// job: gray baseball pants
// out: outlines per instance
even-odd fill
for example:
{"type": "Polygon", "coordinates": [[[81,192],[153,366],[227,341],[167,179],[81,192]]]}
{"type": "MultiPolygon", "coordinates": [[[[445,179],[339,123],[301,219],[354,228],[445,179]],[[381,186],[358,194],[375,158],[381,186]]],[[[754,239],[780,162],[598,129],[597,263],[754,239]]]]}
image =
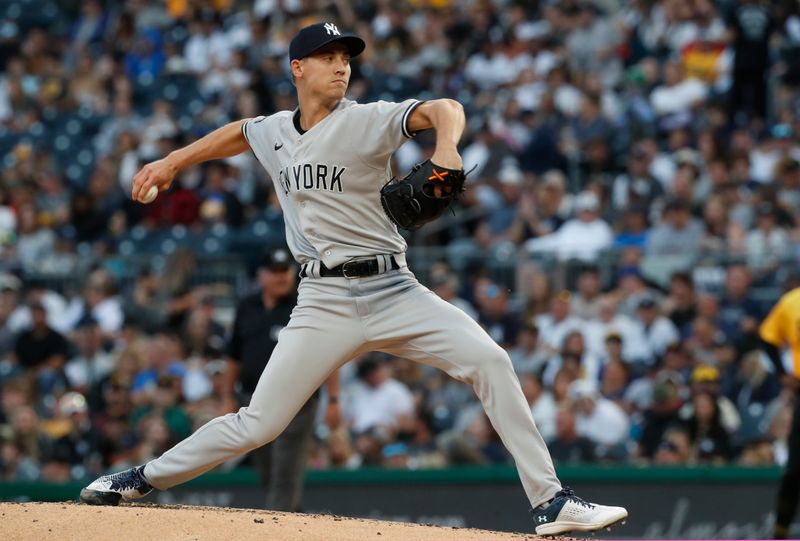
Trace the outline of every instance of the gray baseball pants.
{"type": "Polygon", "coordinates": [[[269,443],[252,451],[251,456],[262,483],[266,490],[266,508],[277,511],[294,512],[302,512],[303,483],[305,469],[311,447],[314,425],[319,404],[319,397],[314,395],[304,405],[279,436],[269,443]]]}
{"type": "Polygon", "coordinates": [[[190,480],[226,461],[272,441],[282,432],[307,400],[332,372],[351,359],[367,351],[381,351],[431,365],[472,386],[483,406],[489,419],[515,461],[526,494],[534,508],[552,498],[561,487],[548,450],[537,429],[508,355],[468,316],[421,285],[407,268],[363,278],[309,277],[302,279],[298,289],[298,301],[288,325],[280,333],[278,343],[256,387],[249,405],[205,424],[189,437],[146,465],[144,474],[150,485],[163,490],[190,480]]]}

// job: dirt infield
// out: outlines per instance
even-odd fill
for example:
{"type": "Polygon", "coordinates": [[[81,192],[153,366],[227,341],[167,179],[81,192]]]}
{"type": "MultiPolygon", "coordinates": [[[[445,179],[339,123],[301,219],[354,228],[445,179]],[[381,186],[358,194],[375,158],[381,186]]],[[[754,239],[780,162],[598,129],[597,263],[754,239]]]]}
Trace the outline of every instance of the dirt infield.
{"type": "Polygon", "coordinates": [[[22,540],[95,541],[133,539],[137,541],[204,540],[247,541],[251,540],[300,541],[357,541],[368,540],[391,541],[456,541],[532,540],[540,539],[531,535],[461,528],[452,528],[341,517],[333,515],[291,514],[259,510],[144,504],[130,504],[117,507],[97,507],[74,503],[0,503],[0,539],[12,541],[22,540]]]}

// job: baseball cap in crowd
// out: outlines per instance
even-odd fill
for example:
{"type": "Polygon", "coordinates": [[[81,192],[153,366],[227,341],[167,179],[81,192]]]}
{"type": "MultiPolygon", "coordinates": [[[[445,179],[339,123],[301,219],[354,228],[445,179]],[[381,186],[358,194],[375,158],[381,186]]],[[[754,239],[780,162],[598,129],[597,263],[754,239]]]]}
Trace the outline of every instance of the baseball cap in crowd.
{"type": "Polygon", "coordinates": [[[638,266],[632,265],[627,265],[619,268],[617,272],[617,280],[621,280],[625,278],[632,277],[636,277],[644,281],[644,276],[642,272],[638,266]]]}
{"type": "Polygon", "coordinates": [[[508,164],[501,167],[498,173],[498,179],[501,184],[510,185],[520,185],[524,178],[522,171],[517,166],[512,164],[508,164]]]}
{"type": "Polygon", "coordinates": [[[657,304],[656,299],[648,295],[642,297],[637,306],[640,309],[649,309],[656,308],[657,304]]]}
{"type": "Polygon", "coordinates": [[[599,392],[597,385],[593,381],[582,379],[578,379],[569,384],[568,395],[572,400],[578,400],[586,398],[593,399],[598,398],[599,392]]]}
{"type": "Polygon", "coordinates": [[[98,326],[98,322],[96,318],[90,313],[86,313],[81,317],[75,325],[76,329],[90,328],[98,326]]]}
{"type": "Polygon", "coordinates": [[[84,396],[78,392],[67,392],[59,399],[58,404],[60,410],[63,415],[68,416],[75,413],[86,413],[88,410],[87,402],[84,396]]]}
{"type": "Polygon", "coordinates": [[[330,43],[339,42],[343,44],[348,50],[350,57],[356,57],[365,49],[365,42],[356,35],[348,33],[342,33],[335,24],[329,22],[313,24],[305,27],[300,30],[291,41],[289,48],[290,60],[298,60],[303,59],[322,47],[330,43]]]}
{"type": "Polygon", "coordinates": [[[377,361],[371,358],[366,358],[358,363],[356,371],[356,375],[359,379],[363,380],[379,368],[380,366],[377,361]]]}
{"type": "Polygon", "coordinates": [[[0,274],[0,291],[19,291],[22,287],[22,281],[14,275],[9,273],[0,274]]]}
{"type": "Polygon", "coordinates": [[[715,381],[719,380],[720,375],[719,371],[715,366],[707,364],[699,364],[693,369],[691,377],[692,382],[698,382],[715,381]]]}
{"type": "Polygon", "coordinates": [[[577,213],[586,210],[593,211],[597,211],[599,207],[599,203],[597,195],[593,192],[589,191],[582,191],[575,199],[574,205],[577,213]]]}
{"type": "Polygon", "coordinates": [[[208,362],[205,367],[206,373],[211,376],[225,373],[226,369],[226,362],[221,359],[217,359],[208,362]]]}
{"type": "Polygon", "coordinates": [[[260,268],[271,270],[287,269],[292,266],[293,261],[292,257],[287,249],[283,248],[276,248],[265,253],[259,265],[260,268]]]}

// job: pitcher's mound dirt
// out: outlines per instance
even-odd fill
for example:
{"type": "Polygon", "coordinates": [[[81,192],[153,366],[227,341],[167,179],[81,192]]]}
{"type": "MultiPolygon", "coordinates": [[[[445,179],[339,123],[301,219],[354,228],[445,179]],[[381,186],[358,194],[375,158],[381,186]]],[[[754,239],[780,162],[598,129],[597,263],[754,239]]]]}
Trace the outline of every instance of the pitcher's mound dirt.
{"type": "Polygon", "coordinates": [[[61,541],[118,541],[122,540],[153,541],[187,540],[260,541],[274,540],[279,541],[457,541],[478,540],[485,541],[514,540],[518,541],[539,539],[533,535],[460,528],[451,528],[341,517],[333,515],[293,514],[258,510],[187,506],[169,506],[149,504],[129,504],[116,507],[101,507],[72,503],[0,503],[0,540],[61,541]]]}

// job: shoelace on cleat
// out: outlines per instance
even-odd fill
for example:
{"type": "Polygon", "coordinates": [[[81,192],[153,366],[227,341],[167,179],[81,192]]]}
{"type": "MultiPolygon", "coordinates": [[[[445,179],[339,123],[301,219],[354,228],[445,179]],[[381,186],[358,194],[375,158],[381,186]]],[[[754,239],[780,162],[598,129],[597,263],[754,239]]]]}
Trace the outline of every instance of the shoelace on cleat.
{"type": "Polygon", "coordinates": [[[595,505],[590,503],[575,495],[573,490],[568,487],[563,487],[561,491],[556,494],[556,498],[560,497],[564,497],[568,499],[581,506],[591,509],[595,508],[595,505]]]}
{"type": "Polygon", "coordinates": [[[110,488],[116,490],[137,489],[147,484],[139,477],[138,471],[134,470],[132,471],[126,471],[110,475],[108,479],[112,482],[110,488]]]}

